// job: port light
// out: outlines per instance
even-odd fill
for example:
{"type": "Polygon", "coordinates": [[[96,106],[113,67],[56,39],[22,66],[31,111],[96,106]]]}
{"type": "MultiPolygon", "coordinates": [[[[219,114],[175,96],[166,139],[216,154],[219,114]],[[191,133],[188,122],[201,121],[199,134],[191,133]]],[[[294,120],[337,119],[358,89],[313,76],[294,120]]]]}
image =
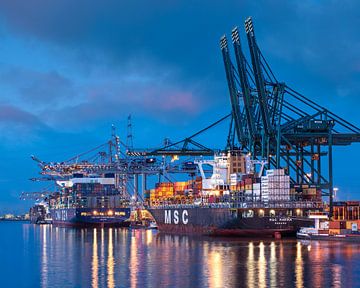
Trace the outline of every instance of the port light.
{"type": "Polygon", "coordinates": [[[179,156],[177,155],[173,155],[171,159],[171,163],[172,162],[179,160],[179,156]]]}
{"type": "Polygon", "coordinates": [[[95,209],[93,212],[93,215],[98,215],[98,213],[95,209]]]}
{"type": "Polygon", "coordinates": [[[300,209],[296,209],[296,213],[298,217],[301,213],[301,210],[300,209]]]}
{"type": "Polygon", "coordinates": [[[113,214],[114,214],[112,210],[109,210],[107,214],[109,215],[107,216],[113,216],[113,214]]]}

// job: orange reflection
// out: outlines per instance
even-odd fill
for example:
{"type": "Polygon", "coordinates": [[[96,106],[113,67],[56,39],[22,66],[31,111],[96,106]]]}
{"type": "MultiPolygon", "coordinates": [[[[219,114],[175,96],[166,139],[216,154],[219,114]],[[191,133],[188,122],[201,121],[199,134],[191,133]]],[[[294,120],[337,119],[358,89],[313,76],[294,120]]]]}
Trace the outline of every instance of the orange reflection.
{"type": "Polygon", "coordinates": [[[341,265],[337,264],[334,264],[331,270],[332,270],[332,287],[342,287],[341,271],[342,269],[341,265]]]}
{"type": "Polygon", "coordinates": [[[137,287],[137,282],[138,264],[137,247],[137,243],[136,234],[134,233],[131,238],[130,257],[130,283],[131,287],[137,287]]]}
{"type": "Polygon", "coordinates": [[[255,273],[254,260],[254,246],[252,242],[251,243],[250,241],[248,250],[247,267],[247,287],[254,287],[255,277],[254,278],[255,273]]]}
{"type": "Polygon", "coordinates": [[[107,263],[108,277],[107,284],[108,282],[108,287],[111,288],[115,287],[114,278],[114,264],[113,247],[112,232],[113,234],[112,228],[109,228],[108,243],[108,259],[107,263]]]}
{"type": "Polygon", "coordinates": [[[265,246],[263,242],[260,242],[259,247],[259,253],[258,268],[259,272],[258,270],[259,278],[258,287],[266,287],[266,260],[264,250],[265,252],[265,246]]]}
{"type": "Polygon", "coordinates": [[[270,247],[270,261],[269,265],[270,275],[270,286],[273,287],[277,287],[277,267],[276,250],[276,246],[275,242],[271,242],[270,247]]]}
{"type": "Polygon", "coordinates": [[[100,244],[101,252],[99,260],[100,258],[100,267],[102,270],[105,265],[105,256],[104,258],[105,252],[104,253],[105,249],[104,232],[104,228],[101,228],[101,246],[100,244]]]}
{"type": "Polygon", "coordinates": [[[146,240],[146,245],[150,245],[152,242],[152,231],[150,230],[146,230],[145,238],[146,240]]]}
{"type": "Polygon", "coordinates": [[[209,278],[209,286],[212,287],[223,287],[222,266],[221,256],[219,252],[217,251],[211,251],[208,256],[209,278]]]}
{"type": "MultiPolygon", "coordinates": [[[[320,247],[318,242],[313,242],[310,247],[311,247],[309,251],[309,247],[308,249],[309,253],[311,253],[311,259],[315,259],[314,260],[315,263],[319,263],[326,262],[328,257],[328,252],[322,253],[327,250],[325,250],[320,247]]],[[[312,269],[314,273],[312,279],[315,287],[323,287],[323,278],[324,272],[323,265],[313,265],[312,269]]]]}
{"type": "Polygon", "coordinates": [[[303,274],[303,266],[302,251],[302,247],[300,242],[297,242],[297,248],[295,264],[295,269],[296,283],[296,287],[304,287],[303,274]]]}
{"type": "Polygon", "coordinates": [[[93,247],[92,266],[92,287],[98,287],[98,264],[99,266],[98,259],[98,253],[97,236],[97,232],[96,228],[94,228],[93,233],[93,247]]]}

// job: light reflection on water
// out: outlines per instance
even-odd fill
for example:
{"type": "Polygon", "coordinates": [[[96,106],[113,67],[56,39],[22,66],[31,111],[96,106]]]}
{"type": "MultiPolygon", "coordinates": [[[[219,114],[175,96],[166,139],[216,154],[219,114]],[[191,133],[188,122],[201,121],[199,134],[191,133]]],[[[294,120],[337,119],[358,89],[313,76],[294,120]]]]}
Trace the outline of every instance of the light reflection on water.
{"type": "MultiPolygon", "coordinates": [[[[16,273],[24,276],[20,277],[13,275],[11,284],[0,287],[150,287],[289,287],[353,287],[360,283],[360,245],[348,243],[314,242],[303,242],[292,240],[273,241],[269,240],[248,240],[162,235],[155,231],[132,230],[112,228],[73,229],[52,227],[48,225],[34,226],[27,224],[11,224],[19,228],[11,235],[22,240],[22,244],[12,244],[24,248],[12,251],[20,254],[16,257],[23,257],[23,263],[32,263],[28,265],[22,265],[16,273]]],[[[4,260],[2,265],[9,264],[10,254],[1,254],[4,260]]],[[[12,274],[1,276],[6,280],[12,274]]],[[[8,224],[7,229],[13,229],[8,224]]]]}
{"type": "Polygon", "coordinates": [[[92,266],[91,264],[92,272],[92,287],[94,288],[98,287],[98,257],[97,250],[98,252],[97,237],[97,229],[94,229],[93,232],[93,242],[92,261],[92,266]]]}
{"type": "Polygon", "coordinates": [[[297,242],[296,247],[296,255],[295,266],[296,282],[296,286],[297,288],[304,287],[303,278],[303,266],[302,251],[302,247],[301,242],[297,242]]]}

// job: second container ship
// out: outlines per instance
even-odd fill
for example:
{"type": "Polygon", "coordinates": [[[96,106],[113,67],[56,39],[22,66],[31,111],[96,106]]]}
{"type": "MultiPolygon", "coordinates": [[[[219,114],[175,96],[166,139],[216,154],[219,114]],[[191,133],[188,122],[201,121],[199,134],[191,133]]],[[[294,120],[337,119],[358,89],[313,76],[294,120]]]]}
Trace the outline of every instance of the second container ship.
{"type": "Polygon", "coordinates": [[[67,226],[123,226],[129,226],[130,222],[126,221],[130,218],[131,211],[128,197],[116,186],[116,175],[111,173],[110,174],[98,175],[92,177],[81,174],[75,174],[69,180],[56,182],[59,189],[59,192],[51,196],[49,201],[52,223],[56,225],[67,226]]]}

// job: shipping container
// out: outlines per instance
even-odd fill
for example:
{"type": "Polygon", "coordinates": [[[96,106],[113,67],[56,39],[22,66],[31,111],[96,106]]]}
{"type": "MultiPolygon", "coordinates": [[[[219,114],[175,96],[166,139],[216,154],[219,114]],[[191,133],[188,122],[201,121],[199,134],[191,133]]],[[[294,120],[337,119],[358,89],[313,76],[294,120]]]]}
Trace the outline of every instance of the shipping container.
{"type": "Polygon", "coordinates": [[[329,224],[329,228],[332,229],[346,229],[346,221],[330,221],[329,224]]]}

